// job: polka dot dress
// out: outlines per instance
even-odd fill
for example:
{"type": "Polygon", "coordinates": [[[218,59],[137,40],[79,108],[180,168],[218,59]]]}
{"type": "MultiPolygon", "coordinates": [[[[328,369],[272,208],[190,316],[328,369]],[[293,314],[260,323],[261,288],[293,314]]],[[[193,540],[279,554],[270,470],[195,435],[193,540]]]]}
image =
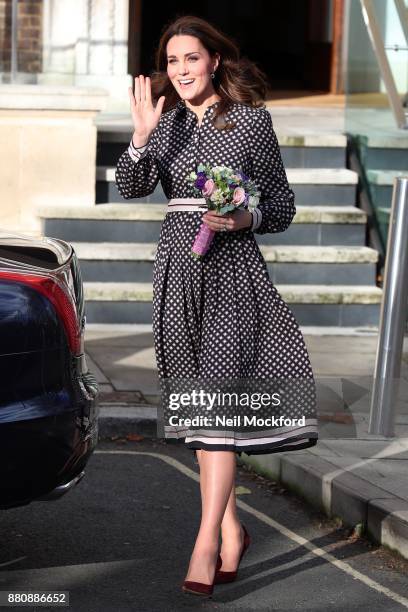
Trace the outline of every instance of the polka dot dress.
{"type": "Polygon", "coordinates": [[[123,198],[139,198],[151,194],[160,179],[166,198],[197,198],[185,177],[201,163],[229,166],[242,171],[256,181],[262,196],[251,228],[227,232],[217,232],[207,254],[198,260],[191,257],[191,248],[201,224],[202,212],[187,211],[169,212],[162,223],[153,272],[153,326],[155,350],[159,378],[162,384],[162,415],[166,442],[181,442],[191,449],[229,450],[250,455],[302,449],[315,445],[318,440],[315,383],[308,353],[297,321],[270,279],[266,263],[255,240],[255,234],[282,232],[289,226],[295,214],[294,195],[288,184],[270,114],[267,109],[233,104],[225,117],[234,129],[219,130],[213,125],[212,116],[217,103],[207,107],[200,126],[196,115],[181,100],[173,109],[163,114],[146,147],[136,152],[132,146],[121,155],[116,168],[116,184],[123,198]],[[213,397],[211,406],[197,408],[191,401],[176,409],[169,409],[172,391],[199,390],[213,397]],[[239,391],[233,397],[249,400],[249,404],[232,406],[219,391],[232,389],[239,391]],[[279,396],[279,403],[265,401],[261,407],[253,401],[254,397],[272,397],[272,390],[279,396]],[[200,416],[201,420],[195,421],[192,416],[200,416]]]}

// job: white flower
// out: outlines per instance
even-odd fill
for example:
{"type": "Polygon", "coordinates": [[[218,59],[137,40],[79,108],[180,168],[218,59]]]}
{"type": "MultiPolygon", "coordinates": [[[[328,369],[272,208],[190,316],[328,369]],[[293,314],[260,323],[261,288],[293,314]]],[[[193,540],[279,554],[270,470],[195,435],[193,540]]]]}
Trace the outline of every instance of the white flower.
{"type": "Polygon", "coordinates": [[[222,204],[224,200],[223,194],[222,193],[220,189],[216,189],[212,194],[210,197],[210,200],[215,203],[219,203],[222,204]]]}
{"type": "Polygon", "coordinates": [[[250,195],[248,201],[248,205],[250,208],[254,208],[258,205],[259,201],[259,198],[256,196],[254,196],[250,195]]]}

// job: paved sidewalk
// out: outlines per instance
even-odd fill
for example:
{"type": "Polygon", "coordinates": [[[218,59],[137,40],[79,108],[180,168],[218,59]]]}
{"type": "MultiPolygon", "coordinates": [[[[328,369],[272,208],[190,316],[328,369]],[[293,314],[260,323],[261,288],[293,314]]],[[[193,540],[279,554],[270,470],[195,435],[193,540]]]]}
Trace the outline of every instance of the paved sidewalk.
{"type": "MultiPolygon", "coordinates": [[[[368,427],[372,382],[377,344],[377,333],[371,329],[354,330],[351,334],[339,328],[335,333],[314,328],[302,328],[311,359],[318,390],[319,441],[315,447],[299,451],[247,457],[243,455],[243,461],[250,464],[258,471],[280,481],[330,516],[339,516],[346,524],[357,526],[359,530],[366,531],[376,541],[392,548],[408,559],[408,336],[404,341],[404,352],[401,371],[400,396],[396,409],[395,438],[368,434],[368,427]]],[[[87,325],[85,346],[90,369],[96,374],[100,385],[100,435],[129,432],[140,433],[148,437],[156,437],[157,404],[159,400],[152,331],[150,325],[87,325]]]]}

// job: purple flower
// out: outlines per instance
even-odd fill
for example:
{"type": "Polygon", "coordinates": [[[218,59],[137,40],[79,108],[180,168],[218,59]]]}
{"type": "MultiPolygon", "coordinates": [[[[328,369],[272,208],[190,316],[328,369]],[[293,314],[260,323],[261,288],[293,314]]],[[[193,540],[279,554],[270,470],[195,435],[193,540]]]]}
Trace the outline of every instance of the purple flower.
{"type": "Polygon", "coordinates": [[[207,180],[205,173],[201,172],[197,174],[197,177],[194,184],[198,189],[203,189],[204,186],[207,180]]]}

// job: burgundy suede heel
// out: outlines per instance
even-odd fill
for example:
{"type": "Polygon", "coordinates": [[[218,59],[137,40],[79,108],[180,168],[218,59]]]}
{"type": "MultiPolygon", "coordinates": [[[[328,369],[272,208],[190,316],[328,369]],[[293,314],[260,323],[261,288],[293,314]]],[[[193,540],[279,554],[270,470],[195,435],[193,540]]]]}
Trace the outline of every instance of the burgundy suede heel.
{"type": "MultiPolygon", "coordinates": [[[[188,580],[183,582],[182,589],[184,593],[191,593],[197,595],[205,596],[209,596],[213,593],[214,581],[210,584],[200,583],[202,582],[188,581],[188,580]]],[[[220,555],[218,555],[216,565],[216,569],[215,574],[221,566],[222,562],[220,555]]]]}
{"type": "MultiPolygon", "coordinates": [[[[214,584],[222,584],[232,582],[236,580],[237,575],[239,566],[241,561],[244,554],[248,548],[250,543],[250,537],[248,532],[244,524],[242,525],[244,532],[244,536],[243,545],[237,568],[235,571],[223,571],[216,569],[214,580],[214,584]]],[[[220,555],[217,564],[217,568],[222,566],[222,559],[220,555]],[[221,560],[221,564],[219,563],[221,560]]]]}

